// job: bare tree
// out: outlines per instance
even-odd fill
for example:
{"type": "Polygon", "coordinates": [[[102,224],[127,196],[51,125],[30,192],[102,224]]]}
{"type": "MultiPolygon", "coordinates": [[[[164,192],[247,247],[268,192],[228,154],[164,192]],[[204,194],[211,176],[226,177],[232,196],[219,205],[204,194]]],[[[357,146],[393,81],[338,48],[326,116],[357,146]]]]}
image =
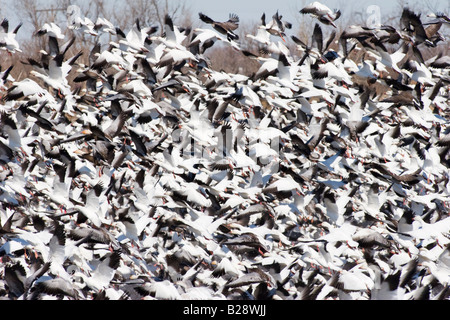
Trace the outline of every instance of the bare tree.
{"type": "Polygon", "coordinates": [[[241,74],[249,76],[256,72],[258,70],[259,66],[258,62],[246,57],[241,53],[228,46],[218,45],[212,48],[206,55],[211,61],[211,66],[213,70],[222,71],[229,73],[237,74],[241,74]]]}
{"type": "MultiPolygon", "coordinates": [[[[142,25],[163,25],[165,15],[169,13],[174,21],[180,20],[187,25],[192,23],[189,11],[183,0],[176,1],[162,0],[92,0],[88,1],[82,0],[56,0],[52,1],[34,0],[16,0],[13,4],[15,14],[24,25],[20,31],[23,35],[26,32],[27,36],[20,36],[21,47],[23,52],[11,56],[0,52],[2,56],[2,67],[7,64],[14,64],[13,75],[17,77],[28,74],[30,66],[25,63],[29,57],[38,58],[39,50],[48,48],[48,38],[36,36],[36,31],[42,28],[44,23],[55,22],[68,37],[74,35],[74,30],[67,29],[67,21],[66,10],[71,4],[80,7],[80,15],[85,16],[95,23],[99,17],[105,18],[124,30],[130,29],[138,18],[142,25]]],[[[68,54],[81,51],[85,53],[80,61],[87,59],[89,51],[99,39],[94,36],[80,32],[76,32],[76,40],[68,54]]]]}
{"type": "MultiPolygon", "coordinates": [[[[124,24],[129,25],[137,19],[139,19],[142,24],[151,25],[155,24],[160,25],[164,25],[164,19],[166,14],[170,14],[173,20],[176,21],[178,17],[184,16],[186,12],[187,8],[184,1],[153,0],[125,0],[120,6],[121,10],[114,13],[116,21],[119,25],[124,24]]],[[[121,26],[125,28],[125,25],[121,26]]]]}

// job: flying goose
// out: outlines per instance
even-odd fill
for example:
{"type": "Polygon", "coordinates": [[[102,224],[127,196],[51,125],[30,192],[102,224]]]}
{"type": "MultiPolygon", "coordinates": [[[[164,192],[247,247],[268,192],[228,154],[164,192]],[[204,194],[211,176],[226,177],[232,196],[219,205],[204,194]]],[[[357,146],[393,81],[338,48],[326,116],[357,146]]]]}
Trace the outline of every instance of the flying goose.
{"type": "Polygon", "coordinates": [[[198,46],[200,54],[203,54],[207,49],[212,47],[217,40],[221,43],[227,44],[234,48],[234,49],[238,50],[240,49],[238,45],[235,41],[231,40],[231,41],[219,33],[214,30],[197,28],[193,30],[193,37],[189,45],[190,48],[194,48],[198,46]]]}
{"type": "Polygon", "coordinates": [[[95,29],[95,24],[87,17],[81,17],[81,11],[79,7],[75,5],[69,5],[66,10],[66,17],[68,18],[67,25],[69,29],[77,30],[81,31],[86,34],[92,35],[93,36],[97,36],[98,34],[95,29]]]}
{"type": "Polygon", "coordinates": [[[432,42],[430,41],[423,25],[420,18],[420,14],[417,14],[408,8],[404,8],[400,20],[403,27],[403,31],[409,36],[410,36],[413,41],[416,45],[421,43],[432,44],[432,42]]]}
{"type": "Polygon", "coordinates": [[[183,31],[173,23],[173,20],[167,13],[164,19],[165,33],[165,37],[159,39],[168,47],[171,48],[181,49],[184,50],[184,45],[183,47],[182,42],[186,39],[188,35],[186,30],[183,31]]]}
{"type": "Polygon", "coordinates": [[[18,42],[16,38],[16,36],[18,32],[22,25],[22,23],[19,23],[13,31],[9,31],[9,20],[6,18],[4,18],[1,23],[0,26],[2,27],[2,31],[0,33],[0,48],[7,51],[10,55],[11,54],[15,52],[22,52],[22,51],[18,42]]]}
{"type": "MultiPolygon", "coordinates": [[[[53,57],[48,57],[48,65],[45,61],[39,62],[29,59],[27,60],[36,68],[29,73],[44,81],[48,85],[56,90],[61,94],[65,96],[70,94],[70,89],[67,78],[73,66],[78,58],[83,54],[81,51],[65,61],[65,54],[74,40],[70,40],[64,47],[63,51],[59,53],[59,46],[55,46],[56,55],[53,57]]],[[[50,37],[50,42],[56,42],[55,37],[50,37]]]]}
{"type": "Polygon", "coordinates": [[[34,286],[34,290],[29,298],[30,300],[43,299],[45,294],[58,297],[58,298],[62,299],[66,296],[75,300],[79,299],[82,295],[79,290],[75,287],[68,281],[61,278],[54,278],[52,279],[46,280],[38,283],[34,286]]]}
{"type": "Polygon", "coordinates": [[[443,52],[441,52],[436,56],[427,61],[426,62],[427,65],[433,68],[445,69],[450,67],[450,59],[448,55],[443,55],[443,52]]]}
{"type": "MultiPolygon", "coordinates": [[[[167,18],[160,37],[136,20],[124,31],[105,21],[92,29],[99,35],[84,66],[78,58],[66,79],[69,88],[64,97],[43,81],[34,80],[25,72],[14,82],[9,65],[2,66],[2,108],[0,124],[0,299],[187,299],[191,298],[232,299],[364,299],[387,298],[411,299],[448,297],[448,201],[450,153],[446,112],[448,81],[445,54],[428,57],[422,48],[435,43],[445,22],[422,24],[429,41],[421,41],[410,20],[407,31],[387,26],[372,28],[350,26],[342,33],[338,51],[332,44],[338,35],[333,27],[327,40],[319,20],[308,43],[291,36],[299,52],[291,52],[278,35],[284,21],[279,13],[266,23],[264,14],[253,44],[264,47],[257,55],[242,50],[244,56],[260,62],[263,68],[257,76],[219,70],[203,63],[210,44],[219,41],[238,50],[241,45],[213,28],[192,30],[180,28],[167,18]],[[199,61],[175,58],[177,52],[188,52],[199,61]],[[371,81],[340,82],[343,78],[355,79],[357,72],[371,81]],[[432,81],[420,83],[420,69],[432,81]],[[274,27],[274,36],[265,28],[274,27]]],[[[77,39],[71,37],[65,41],[50,32],[41,34],[49,43],[32,61],[22,56],[36,71],[45,75],[60,61],[67,62],[77,39]]]]}
{"type": "Polygon", "coordinates": [[[52,22],[53,23],[45,23],[41,28],[36,31],[36,34],[40,36],[45,35],[45,34],[58,39],[64,39],[65,37],[60,28],[58,25],[52,22]]]}
{"type": "MultiPolygon", "coordinates": [[[[286,29],[290,29],[292,28],[292,24],[286,21],[282,21],[282,17],[283,16],[279,15],[278,10],[277,11],[272,17],[272,19],[269,23],[265,24],[265,29],[269,34],[280,37],[285,43],[285,38],[286,36],[285,31],[286,29]]],[[[264,14],[262,18],[263,20],[264,16],[264,14]]]]}
{"type": "Polygon", "coordinates": [[[204,22],[204,23],[211,24],[215,30],[222,34],[226,36],[228,40],[238,40],[239,36],[233,32],[239,27],[239,17],[235,14],[230,14],[228,20],[224,22],[219,22],[215,21],[204,14],[200,12],[199,15],[200,20],[204,22]]]}
{"type": "Polygon", "coordinates": [[[316,18],[322,23],[328,25],[332,25],[335,29],[336,27],[334,21],[338,19],[341,15],[341,11],[339,10],[335,10],[333,11],[326,6],[318,2],[313,2],[308,5],[300,10],[300,13],[305,14],[310,14],[315,18],[316,18]]]}
{"type": "Polygon", "coordinates": [[[259,43],[263,45],[269,45],[271,41],[270,37],[271,33],[266,29],[268,28],[265,19],[265,12],[261,17],[261,24],[257,26],[257,31],[256,35],[251,34],[247,34],[246,37],[258,42],[259,43]]]}

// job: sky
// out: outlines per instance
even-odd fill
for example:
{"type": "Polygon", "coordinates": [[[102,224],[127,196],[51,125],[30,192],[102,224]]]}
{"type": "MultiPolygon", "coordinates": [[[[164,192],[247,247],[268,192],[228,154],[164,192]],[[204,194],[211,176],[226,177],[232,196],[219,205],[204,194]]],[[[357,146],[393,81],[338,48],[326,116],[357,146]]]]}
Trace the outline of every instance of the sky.
{"type": "MultiPolygon", "coordinates": [[[[200,11],[218,20],[226,20],[229,13],[236,13],[240,18],[241,22],[252,21],[258,22],[263,12],[265,12],[267,17],[271,17],[278,10],[284,16],[286,20],[294,22],[297,21],[300,15],[299,10],[313,1],[309,0],[208,0],[186,0],[185,3],[191,4],[191,10],[195,15],[200,11]]],[[[347,12],[358,12],[365,14],[367,9],[372,5],[376,5],[380,7],[381,15],[393,14],[392,12],[400,9],[405,4],[413,8],[419,6],[431,11],[431,10],[442,11],[448,13],[450,9],[450,0],[411,0],[409,1],[401,0],[322,0],[321,3],[326,5],[331,9],[341,9],[344,15],[347,12]]]]}
{"type": "MultiPolygon", "coordinates": [[[[302,20],[308,23],[316,23],[308,16],[304,16],[299,13],[300,9],[312,2],[312,0],[170,0],[170,3],[177,3],[181,1],[188,6],[195,22],[198,12],[202,12],[217,21],[223,21],[227,20],[230,13],[234,13],[239,16],[241,25],[246,24],[251,25],[260,21],[261,14],[266,13],[266,19],[270,19],[275,13],[278,10],[285,20],[295,24],[302,20]]],[[[392,16],[393,12],[401,13],[401,9],[404,5],[414,8],[420,8],[424,15],[432,11],[440,11],[450,14],[450,0],[336,0],[321,0],[320,2],[332,9],[341,9],[343,16],[340,18],[342,23],[346,23],[348,17],[356,17],[361,21],[366,21],[369,14],[368,10],[374,5],[380,7],[380,17],[383,23],[383,17],[392,16]]],[[[20,15],[20,11],[14,12],[12,4],[15,0],[0,0],[0,14],[1,18],[8,17],[13,25],[26,18],[20,15]]],[[[43,7],[49,8],[55,5],[56,1],[50,0],[39,0],[43,7]]],[[[28,35],[26,31],[24,35],[28,35]]]]}

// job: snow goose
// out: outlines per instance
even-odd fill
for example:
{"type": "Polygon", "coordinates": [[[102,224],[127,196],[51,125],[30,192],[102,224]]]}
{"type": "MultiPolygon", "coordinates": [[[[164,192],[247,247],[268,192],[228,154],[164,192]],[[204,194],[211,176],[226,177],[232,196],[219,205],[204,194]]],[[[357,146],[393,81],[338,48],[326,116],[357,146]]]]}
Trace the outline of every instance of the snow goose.
{"type": "Polygon", "coordinates": [[[20,298],[24,294],[26,290],[25,286],[26,278],[26,270],[22,262],[18,261],[14,263],[10,262],[5,264],[3,269],[4,277],[4,281],[8,288],[9,294],[8,294],[10,298],[20,298]]]}
{"type": "Polygon", "coordinates": [[[13,82],[11,87],[7,90],[7,94],[3,97],[6,101],[17,100],[23,97],[30,99],[35,99],[39,101],[48,101],[50,102],[55,100],[53,96],[45,89],[41,87],[38,83],[31,79],[27,78],[20,81],[13,82]]]}
{"type": "Polygon", "coordinates": [[[81,17],[81,11],[79,7],[75,5],[69,5],[66,10],[67,24],[68,28],[70,29],[82,31],[83,33],[92,35],[97,37],[98,33],[95,30],[95,24],[87,17],[81,17]]]}
{"type": "Polygon", "coordinates": [[[54,37],[58,39],[64,39],[65,37],[60,28],[58,25],[52,22],[50,23],[46,23],[38,30],[36,32],[37,35],[41,36],[46,34],[50,36],[54,37]]]}
{"type": "Polygon", "coordinates": [[[18,127],[15,120],[13,119],[12,115],[9,115],[5,112],[0,112],[0,124],[2,125],[1,132],[7,135],[8,138],[0,137],[0,141],[13,150],[22,152],[25,154],[30,154],[31,150],[29,144],[37,139],[34,137],[20,137],[23,135],[22,131],[18,127]]]}
{"type": "Polygon", "coordinates": [[[253,78],[255,81],[259,79],[265,79],[267,76],[276,74],[277,69],[278,65],[278,61],[276,58],[272,57],[261,57],[243,49],[242,53],[247,57],[254,60],[258,61],[261,65],[260,67],[254,75],[253,78]]]}
{"type": "Polygon", "coordinates": [[[212,276],[217,277],[225,276],[228,277],[237,278],[241,276],[243,272],[241,271],[239,264],[238,266],[235,260],[234,262],[233,256],[227,257],[229,256],[225,256],[217,263],[215,260],[215,267],[212,273],[212,276]]]}
{"type": "Polygon", "coordinates": [[[284,21],[282,21],[282,16],[277,12],[272,16],[272,20],[266,25],[266,30],[269,34],[280,37],[284,42],[286,42],[285,37],[286,36],[285,31],[286,28],[289,29],[292,27],[291,23],[284,21]]]}
{"type": "Polygon", "coordinates": [[[162,281],[156,281],[146,285],[146,289],[149,293],[150,296],[156,298],[154,299],[163,300],[177,300],[181,298],[181,296],[176,287],[173,283],[168,280],[164,280],[162,281]]]}
{"type": "Polygon", "coordinates": [[[448,285],[450,281],[450,245],[447,245],[437,259],[436,263],[430,262],[431,263],[426,263],[429,267],[430,271],[435,278],[443,285],[448,285]]]}
{"type": "Polygon", "coordinates": [[[123,69],[128,69],[129,62],[122,56],[122,51],[113,45],[111,45],[108,49],[100,52],[95,52],[93,56],[95,58],[93,62],[90,67],[92,69],[100,72],[108,66],[117,66],[123,69]]]}
{"type": "Polygon", "coordinates": [[[16,36],[18,31],[22,25],[22,23],[19,23],[13,31],[9,31],[9,23],[8,19],[4,18],[1,24],[1,26],[3,30],[0,34],[0,48],[7,51],[8,53],[21,52],[20,46],[17,40],[16,41],[16,36]]]}
{"type": "Polygon", "coordinates": [[[102,17],[98,17],[95,23],[94,28],[95,31],[101,30],[101,31],[109,33],[112,35],[116,35],[116,29],[114,25],[108,20],[102,17]]]}
{"type": "Polygon", "coordinates": [[[197,184],[193,182],[189,182],[191,183],[186,183],[180,184],[180,188],[178,189],[172,190],[173,192],[178,194],[183,197],[185,197],[188,202],[191,203],[195,204],[200,207],[207,207],[211,206],[212,203],[210,199],[209,199],[203,194],[204,192],[201,187],[197,184]]]}
{"type": "Polygon", "coordinates": [[[380,284],[378,284],[376,288],[372,291],[371,300],[407,300],[406,289],[398,284],[400,284],[401,270],[397,270],[399,271],[390,274],[385,277],[383,277],[379,280],[380,284]]]}
{"type": "Polygon", "coordinates": [[[367,229],[369,228],[363,229],[361,228],[352,235],[352,239],[357,242],[358,242],[361,247],[370,247],[377,246],[383,248],[387,248],[391,247],[391,243],[379,232],[377,230],[367,229]]]}
{"type": "Polygon", "coordinates": [[[69,231],[67,237],[75,241],[74,244],[75,246],[79,246],[85,243],[94,244],[98,243],[107,245],[111,248],[116,251],[120,250],[120,245],[116,238],[106,229],[102,227],[100,228],[83,227],[79,227],[69,231]]]}
{"type": "Polygon", "coordinates": [[[42,264],[37,261],[30,261],[30,262],[26,271],[21,261],[17,260],[12,266],[9,262],[5,267],[5,279],[9,287],[10,295],[13,294],[21,300],[27,300],[29,297],[30,290],[35,282],[46,278],[48,277],[43,275],[49,271],[50,262],[42,264]]]}
{"type": "Polygon", "coordinates": [[[337,247],[337,243],[341,242],[345,242],[348,248],[357,248],[358,244],[352,237],[354,233],[358,231],[358,227],[348,222],[345,222],[341,225],[337,225],[331,224],[327,222],[323,222],[322,225],[327,231],[327,233],[316,240],[319,241],[326,241],[327,245],[332,245],[337,247]]]}
{"type": "MultiPolygon", "coordinates": [[[[89,71],[92,84],[85,90],[76,89],[62,101],[56,90],[22,93],[16,83],[6,82],[4,86],[12,89],[5,94],[1,123],[0,200],[6,203],[0,209],[1,220],[0,255],[3,263],[0,278],[0,294],[15,298],[25,296],[27,279],[36,269],[32,261],[55,263],[29,284],[28,297],[39,291],[38,284],[55,277],[68,281],[81,293],[78,298],[143,298],[128,292],[140,290],[145,298],[166,297],[207,297],[234,298],[246,290],[249,298],[297,298],[301,297],[366,299],[374,297],[413,298],[433,296],[448,282],[445,251],[449,241],[445,236],[449,229],[446,213],[450,183],[445,169],[448,164],[447,125],[445,121],[446,70],[430,67],[432,59],[423,64],[432,71],[432,81],[443,80],[434,87],[404,84],[411,79],[404,75],[394,80],[380,80],[397,100],[386,101],[367,84],[346,91],[336,86],[335,78],[311,79],[311,68],[318,59],[338,66],[345,58],[347,72],[367,68],[360,59],[358,64],[349,56],[324,51],[325,43],[317,27],[310,54],[316,56],[298,65],[281,40],[265,44],[275,67],[271,77],[252,78],[242,75],[191,69],[182,61],[163,78],[166,68],[152,73],[168,45],[153,36],[145,38],[144,45],[148,52],[138,52],[122,43],[105,48],[115,62],[93,62],[104,52],[99,44],[92,51],[89,71]],[[300,88],[295,92],[278,82],[285,66],[297,71],[291,82],[300,88]],[[269,287],[265,280],[253,273],[255,266],[274,278],[269,287]],[[385,240],[368,241],[361,230],[377,232],[385,240]],[[116,269],[108,267],[114,252],[121,257],[116,269]],[[153,89],[151,99],[142,95],[141,84],[153,89]],[[156,293],[156,285],[165,281],[166,292],[156,293]],[[358,133],[359,122],[369,123],[365,131],[358,133]],[[85,217],[79,207],[91,211],[92,217],[85,217]],[[57,118],[71,104],[71,113],[57,118]],[[389,293],[390,275],[396,291],[389,293]],[[79,134],[89,128],[92,134],[79,134]],[[370,160],[371,152],[380,158],[370,160]],[[230,288],[222,292],[229,280],[230,288]],[[211,82],[200,79],[204,74],[211,82]],[[121,111],[128,115],[121,120],[121,111]],[[124,155],[129,168],[123,165],[124,155]],[[434,108],[438,101],[442,109],[434,108]]],[[[66,51],[54,35],[49,37],[49,53],[42,53],[41,66],[66,51]]],[[[61,293],[57,296],[40,292],[36,298],[76,298],[61,293]]],[[[376,52],[376,36],[361,35],[376,52]]],[[[390,43],[385,33],[369,30],[380,36],[380,44],[390,43]]],[[[374,72],[389,68],[378,61],[374,72]]],[[[184,45],[177,49],[197,54],[197,48],[184,49],[184,45]]],[[[135,26],[139,40],[146,30],[135,26]]],[[[227,41],[224,36],[211,27],[210,31],[227,41]]],[[[416,51],[414,60],[421,61],[416,51]]]]}
{"type": "Polygon", "coordinates": [[[324,64],[317,64],[317,70],[312,71],[312,75],[313,79],[321,79],[329,77],[336,80],[340,83],[344,83],[346,85],[350,85],[353,83],[350,76],[344,68],[342,64],[338,64],[333,62],[327,62],[324,64]]]}
{"type": "Polygon", "coordinates": [[[126,46],[128,50],[132,50],[132,52],[140,53],[141,52],[146,52],[147,50],[145,46],[145,42],[147,38],[148,34],[147,35],[147,30],[141,29],[140,24],[138,19],[137,19],[134,26],[129,30],[125,37],[125,39],[120,39],[118,44],[122,44],[126,46]]]}
{"type": "Polygon", "coordinates": [[[345,28],[340,37],[342,39],[358,39],[365,40],[374,36],[374,32],[372,29],[364,27],[357,25],[350,25],[345,28]]]}
{"type": "Polygon", "coordinates": [[[414,60],[408,60],[406,64],[403,67],[403,71],[411,80],[419,83],[425,85],[431,85],[429,86],[435,85],[431,71],[427,68],[424,64],[414,60]]]}
{"type": "Polygon", "coordinates": [[[14,66],[12,65],[2,72],[0,68],[0,91],[7,90],[7,89],[6,85],[8,81],[12,81],[11,82],[15,81],[13,77],[10,74],[14,66]]]}
{"type": "Polygon", "coordinates": [[[53,237],[53,233],[47,228],[37,232],[34,230],[32,230],[36,228],[21,229],[17,228],[15,229],[11,229],[15,231],[16,238],[22,244],[24,249],[32,249],[36,256],[40,256],[44,262],[49,262],[51,248],[47,245],[52,237],[53,237]]]}
{"type": "Polygon", "coordinates": [[[270,36],[270,34],[267,29],[265,18],[265,12],[261,17],[261,23],[257,28],[257,30],[256,35],[251,34],[247,34],[246,37],[259,43],[260,44],[265,45],[269,45],[271,41],[270,36]]]}
{"type": "MultiPolygon", "coordinates": [[[[323,199],[323,204],[316,204],[316,208],[322,212],[332,223],[338,226],[342,225],[344,222],[344,215],[347,209],[347,205],[351,199],[347,195],[343,194],[339,196],[338,192],[333,190],[340,190],[336,188],[341,186],[340,185],[336,186],[328,182],[331,187],[335,187],[335,189],[331,189],[324,192],[323,199]]],[[[323,182],[321,183],[327,184],[327,182],[323,182]]]]}
{"type": "Polygon", "coordinates": [[[94,188],[88,192],[86,196],[86,200],[84,204],[75,205],[75,209],[84,216],[92,222],[97,228],[101,227],[105,223],[109,223],[110,221],[106,219],[104,210],[101,208],[100,199],[96,196],[94,188]]]}
{"type": "Polygon", "coordinates": [[[172,19],[170,15],[166,14],[164,19],[165,33],[165,37],[157,38],[160,41],[167,47],[173,49],[185,50],[186,49],[182,43],[187,37],[186,30],[183,32],[176,26],[174,24],[172,19]]]}
{"type": "Polygon", "coordinates": [[[31,296],[30,295],[30,300],[45,299],[44,295],[48,295],[55,296],[61,299],[65,298],[71,298],[77,300],[83,297],[82,293],[68,281],[62,278],[55,278],[46,280],[39,282],[34,286],[34,290],[31,296]]]}
{"type": "Polygon", "coordinates": [[[450,227],[450,217],[447,217],[434,223],[427,223],[418,215],[414,215],[413,219],[414,221],[412,224],[412,230],[403,232],[403,233],[413,237],[417,239],[438,238],[440,237],[448,231],[450,227]]]}
{"type": "MultiPolygon", "coordinates": [[[[372,62],[364,59],[364,54],[361,60],[361,64],[358,68],[358,69],[354,74],[355,76],[359,78],[366,79],[369,83],[373,83],[378,79],[379,73],[380,72],[376,71],[374,66],[372,62]]],[[[350,74],[353,74],[351,71],[350,74]]]]}
{"type": "Polygon", "coordinates": [[[326,43],[324,42],[324,38],[323,34],[322,29],[319,24],[316,23],[313,30],[311,48],[305,48],[308,55],[314,54],[314,55],[318,56],[319,60],[323,63],[332,61],[338,57],[338,55],[336,52],[332,51],[327,52],[327,56],[331,59],[326,59],[324,54],[328,49],[332,43],[336,35],[336,31],[332,31],[326,43]]]}
{"type": "MultiPolygon", "coordinates": [[[[450,18],[445,13],[441,12],[433,12],[435,13],[431,13],[427,14],[427,17],[438,19],[439,22],[441,22],[449,24],[450,22],[450,18]]],[[[436,22],[432,21],[428,23],[434,23],[436,22]]]]}
{"type": "Polygon", "coordinates": [[[338,19],[341,15],[341,14],[340,10],[335,10],[333,11],[325,5],[324,5],[319,2],[313,2],[311,3],[300,10],[300,13],[305,14],[310,14],[315,18],[317,18],[320,22],[325,24],[327,25],[331,25],[336,28],[334,21],[338,19]]]}
{"type": "Polygon", "coordinates": [[[52,221],[53,235],[48,244],[50,249],[50,253],[49,258],[51,262],[49,270],[51,274],[64,279],[68,281],[71,281],[70,275],[69,275],[64,267],[65,260],[69,257],[73,247],[69,244],[66,244],[66,234],[64,228],[64,224],[56,220],[52,221]]]}
{"type": "Polygon", "coordinates": [[[227,246],[231,250],[237,254],[249,254],[253,255],[262,254],[268,251],[269,248],[266,245],[266,241],[261,237],[253,232],[252,233],[253,229],[247,228],[251,232],[244,232],[238,229],[238,235],[230,239],[225,240],[222,244],[227,246]]]}
{"type": "Polygon", "coordinates": [[[194,36],[189,45],[190,49],[196,47],[197,45],[200,49],[199,53],[202,54],[209,48],[213,46],[216,41],[219,41],[224,44],[229,45],[235,49],[240,50],[238,43],[233,40],[229,40],[224,37],[219,33],[214,30],[197,28],[193,30],[194,36]]]}
{"type": "MultiPolygon", "coordinates": [[[[395,52],[391,53],[390,54],[384,44],[379,41],[374,41],[375,47],[375,51],[369,47],[367,47],[368,51],[375,54],[375,58],[383,65],[394,70],[398,73],[402,73],[402,71],[397,64],[405,57],[409,47],[405,44],[401,45],[395,52]]],[[[382,71],[384,70],[379,70],[382,71]]]]}
{"type": "Polygon", "coordinates": [[[220,33],[226,36],[228,40],[238,40],[239,36],[233,32],[239,27],[239,18],[238,16],[234,14],[230,14],[228,20],[224,22],[219,22],[215,21],[204,14],[200,12],[199,15],[200,20],[204,22],[205,23],[212,25],[212,27],[220,33]]]}
{"type": "Polygon", "coordinates": [[[271,275],[258,268],[254,268],[252,269],[248,269],[247,272],[242,275],[238,278],[234,280],[227,282],[224,287],[225,290],[229,290],[230,288],[243,287],[252,284],[267,283],[271,287],[275,287],[275,281],[271,275]]]}
{"type": "Polygon", "coordinates": [[[450,57],[446,55],[442,55],[444,54],[441,52],[437,55],[435,56],[426,61],[425,64],[433,68],[444,69],[448,69],[450,66],[450,57]]]}
{"type": "Polygon", "coordinates": [[[189,51],[184,48],[182,49],[172,48],[167,48],[163,49],[163,53],[164,52],[156,66],[158,68],[168,67],[164,77],[168,75],[172,71],[175,66],[183,62],[199,62],[195,55],[189,51]]]}
{"type": "Polygon", "coordinates": [[[279,86],[290,88],[293,92],[297,92],[300,88],[293,82],[299,70],[299,66],[294,63],[290,63],[287,58],[284,54],[280,54],[279,57],[277,67],[277,72],[275,76],[268,76],[266,81],[272,81],[276,82],[279,86]]]}
{"type": "Polygon", "coordinates": [[[97,292],[109,286],[111,281],[115,277],[116,270],[119,266],[121,261],[120,252],[114,252],[109,254],[105,257],[103,261],[98,261],[94,264],[92,264],[92,270],[90,276],[83,273],[77,274],[84,279],[84,283],[90,288],[97,292]]]}
{"type": "Polygon", "coordinates": [[[346,293],[351,292],[365,292],[372,289],[375,283],[368,273],[366,269],[362,265],[358,264],[354,265],[353,263],[346,263],[343,267],[342,274],[341,272],[338,276],[337,288],[342,291],[346,293]]]}
{"type": "Polygon", "coordinates": [[[262,192],[267,193],[274,193],[274,194],[278,193],[287,192],[291,195],[291,193],[295,193],[293,192],[299,193],[302,189],[299,183],[294,180],[290,177],[279,177],[273,182],[269,183],[266,187],[262,189],[262,192]]]}
{"type": "Polygon", "coordinates": [[[61,94],[65,96],[72,94],[68,82],[67,77],[77,59],[82,55],[81,51],[75,55],[66,61],[65,62],[63,54],[59,54],[49,61],[48,68],[44,73],[38,72],[40,71],[33,70],[29,73],[42,80],[49,86],[55,89],[61,94]]]}

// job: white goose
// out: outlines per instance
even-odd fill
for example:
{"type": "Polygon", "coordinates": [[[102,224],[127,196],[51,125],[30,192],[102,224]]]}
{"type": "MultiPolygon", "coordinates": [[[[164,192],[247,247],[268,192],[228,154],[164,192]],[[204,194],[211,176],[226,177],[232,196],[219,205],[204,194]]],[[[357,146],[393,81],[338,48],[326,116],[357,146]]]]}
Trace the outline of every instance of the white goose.
{"type": "Polygon", "coordinates": [[[65,37],[64,33],[62,32],[60,27],[56,24],[52,22],[50,23],[46,23],[38,30],[36,32],[37,35],[41,36],[45,34],[54,37],[58,39],[64,39],[65,37]]]}
{"type": "Polygon", "coordinates": [[[429,86],[435,85],[435,80],[434,82],[432,74],[431,72],[424,64],[414,60],[409,60],[406,67],[404,67],[403,72],[412,80],[416,82],[418,82],[425,85],[431,85],[429,86]]]}
{"type": "MultiPolygon", "coordinates": [[[[408,46],[404,45],[397,49],[394,53],[390,54],[386,48],[381,42],[377,42],[375,45],[376,50],[370,49],[372,48],[367,48],[369,52],[373,53],[376,59],[383,65],[394,70],[398,73],[402,73],[402,71],[397,64],[406,56],[408,50],[408,46]]],[[[383,71],[382,69],[378,71],[383,71]]],[[[379,64],[376,65],[379,66],[379,64]]]]}
{"type": "Polygon", "coordinates": [[[355,73],[356,76],[361,78],[363,79],[367,79],[370,81],[376,80],[378,78],[379,74],[375,69],[373,65],[370,61],[365,61],[362,58],[362,62],[358,69],[355,73]]]}
{"type": "Polygon", "coordinates": [[[265,20],[265,14],[263,14],[261,18],[261,25],[258,26],[256,35],[251,34],[247,34],[246,37],[259,43],[260,44],[264,45],[268,45],[271,43],[270,34],[267,29],[266,23],[265,20]]]}
{"type": "Polygon", "coordinates": [[[35,99],[41,102],[43,101],[54,102],[55,98],[45,89],[41,87],[38,83],[31,79],[26,78],[20,81],[13,82],[11,87],[8,90],[7,94],[5,98],[7,100],[14,100],[18,99],[22,97],[26,97],[30,99],[35,99]]]}
{"type": "Polygon", "coordinates": [[[106,32],[112,35],[116,35],[116,29],[114,25],[108,20],[102,17],[98,17],[95,23],[94,29],[96,30],[100,30],[104,32],[106,32]]]}
{"type": "Polygon", "coordinates": [[[299,88],[295,83],[295,78],[300,68],[297,64],[293,62],[289,62],[287,58],[284,54],[280,54],[278,61],[277,68],[277,72],[276,76],[269,76],[266,81],[271,81],[271,80],[275,82],[282,87],[286,87],[290,89],[294,92],[298,92],[299,88]]]}
{"type": "Polygon", "coordinates": [[[321,22],[327,25],[331,25],[336,28],[334,21],[338,19],[341,15],[341,14],[340,10],[335,10],[333,11],[325,5],[321,4],[321,3],[316,1],[311,3],[305,7],[300,10],[300,13],[305,14],[310,14],[315,18],[316,18],[321,22]]]}
{"type": "Polygon", "coordinates": [[[98,34],[95,29],[95,24],[87,17],[81,17],[81,11],[79,7],[75,5],[71,5],[66,8],[67,25],[69,29],[80,31],[86,34],[89,34],[93,36],[97,36],[98,34]]]}
{"type": "Polygon", "coordinates": [[[76,60],[83,54],[80,52],[66,61],[62,61],[64,55],[59,55],[50,60],[48,65],[48,69],[44,73],[34,70],[29,73],[42,80],[48,85],[58,91],[65,96],[71,95],[71,89],[68,82],[67,78],[76,60]]]}
{"type": "Polygon", "coordinates": [[[165,30],[165,37],[159,37],[156,39],[163,43],[166,47],[171,49],[186,50],[186,49],[182,43],[187,37],[185,33],[180,31],[178,27],[173,24],[173,21],[171,17],[167,14],[165,17],[164,24],[165,30]]]}
{"type": "Polygon", "coordinates": [[[17,52],[22,52],[22,51],[18,42],[16,39],[16,36],[18,31],[22,25],[22,23],[19,23],[13,31],[9,31],[9,23],[8,19],[4,18],[1,24],[2,29],[3,29],[0,33],[0,49],[6,50],[9,54],[11,54],[17,52]]]}
{"type": "Polygon", "coordinates": [[[93,189],[87,193],[86,198],[86,203],[82,205],[75,205],[74,208],[81,213],[86,217],[97,227],[101,227],[105,223],[110,225],[110,221],[106,217],[106,213],[101,206],[100,200],[95,194],[95,190],[93,189]]]}
{"type": "Polygon", "coordinates": [[[229,45],[236,50],[240,50],[239,44],[233,40],[229,40],[227,39],[219,33],[214,30],[208,29],[197,28],[193,30],[195,37],[190,41],[189,47],[199,46],[201,49],[200,53],[204,53],[206,49],[214,45],[215,42],[218,41],[222,44],[229,45]]]}
{"type": "Polygon", "coordinates": [[[90,274],[86,274],[81,272],[77,272],[74,276],[78,276],[83,280],[85,284],[96,292],[97,292],[108,287],[113,279],[116,271],[120,264],[120,253],[114,252],[107,256],[103,261],[99,261],[95,264],[91,264],[92,269],[90,274]]]}

